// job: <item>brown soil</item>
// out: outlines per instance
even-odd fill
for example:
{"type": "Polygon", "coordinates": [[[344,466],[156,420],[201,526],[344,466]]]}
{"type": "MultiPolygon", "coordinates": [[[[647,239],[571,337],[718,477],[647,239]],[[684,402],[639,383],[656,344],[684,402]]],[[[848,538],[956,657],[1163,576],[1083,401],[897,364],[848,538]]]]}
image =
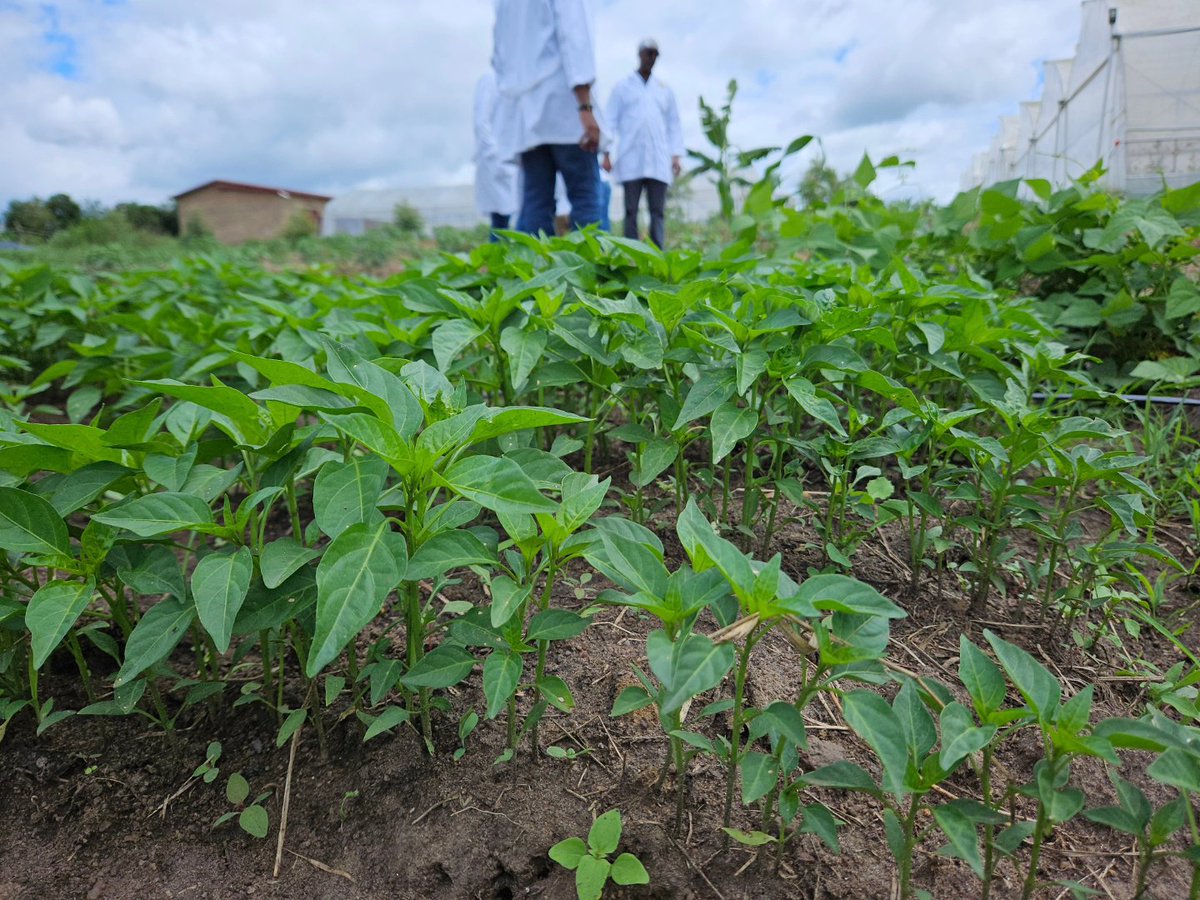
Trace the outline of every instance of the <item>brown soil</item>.
{"type": "MultiPolygon", "coordinates": [[[[429,758],[410,727],[362,744],[363,725],[327,712],[328,752],[323,758],[312,727],[302,729],[294,770],[285,853],[279,878],[271,877],[289,746],[276,749],[274,717],[261,706],[185,711],[173,741],[142,718],[71,718],[37,737],[27,713],[13,721],[0,749],[0,898],[137,897],[501,898],[574,896],[573,876],[550,861],[546,850],[564,837],[585,834],[594,815],[617,806],[626,820],[621,849],[637,853],[651,874],[652,885],[613,892],[606,896],[652,898],[888,898],[895,887],[877,803],[842,791],[817,793],[842,821],[842,853],[835,856],[809,834],[790,842],[779,870],[738,845],[722,853],[723,770],[712,759],[698,758],[692,766],[691,805],[681,834],[672,836],[673,798],[654,789],[666,744],[653,714],[610,718],[612,702],[642,657],[651,622],[632,611],[605,609],[580,638],[552,645],[549,669],[572,685],[578,706],[571,716],[551,712],[541,724],[541,743],[588,752],[575,760],[532,759],[526,747],[511,765],[493,765],[504,744],[503,718],[479,724],[461,761],[452,761],[458,716],[482,707],[479,671],[449,694],[453,714],[434,718],[438,756],[429,758]],[[233,824],[210,826],[226,810],[224,778],[239,770],[249,780],[253,795],[270,789],[271,830],[266,841],[248,837],[233,824]],[[223,743],[222,777],[209,786],[190,777],[212,739],[223,743]]],[[[902,535],[888,528],[859,549],[855,574],[906,607],[910,617],[894,627],[892,660],[921,673],[953,684],[960,631],[979,639],[979,625],[964,621],[965,598],[950,583],[911,594],[902,535]]],[[[1042,658],[1073,691],[1096,684],[1096,718],[1138,714],[1146,701],[1140,683],[1111,676],[1122,663],[1108,648],[1087,654],[1041,624],[1024,621],[1014,601],[994,597],[988,626],[1042,658]]],[[[1117,899],[1131,895],[1133,860],[1125,840],[1080,818],[1057,832],[1044,853],[1043,878],[1077,881],[1117,899]]],[[[821,700],[807,711],[811,745],[801,762],[809,769],[847,757],[877,772],[867,748],[845,729],[833,700],[821,700]]],[[[772,635],[755,649],[748,698],[758,706],[791,697],[797,660],[792,647],[772,635]]],[[[941,841],[932,835],[917,851],[918,884],[941,899],[978,896],[978,882],[963,864],[936,855],[941,841]]],[[[819,563],[816,537],[802,516],[782,530],[775,544],[794,576],[819,563]]],[[[1026,781],[1041,750],[1028,732],[1002,746],[1000,770],[1026,781]]],[[[69,658],[43,681],[43,696],[55,696],[61,709],[84,705],[69,658]]],[[[1072,775],[1094,806],[1113,801],[1112,789],[1100,765],[1079,764],[1072,775]]],[[[1187,895],[1187,873],[1180,865],[1158,865],[1149,895],[1165,900],[1187,895]]],[[[1019,894],[1021,872],[1005,862],[992,896],[1004,899],[1019,894]]],[[[1170,648],[1129,638],[1125,648],[1137,658],[1169,661],[1170,648]]],[[[945,787],[946,798],[978,796],[978,783],[962,772],[945,787]]],[[[555,604],[576,609],[586,605],[563,583],[555,604]]],[[[670,527],[657,527],[675,564],[681,554],[670,527]]],[[[735,807],[734,825],[755,828],[752,812],[735,807]]],[[[724,717],[700,727],[692,726],[728,732],[724,717]]],[[[1139,767],[1131,757],[1124,774],[1137,780],[1139,767]]],[[[586,589],[592,597],[604,586],[597,577],[586,589]]],[[[1061,887],[1038,896],[1067,896],[1061,887]]],[[[1195,603],[1182,592],[1172,602],[1195,603]]]]}

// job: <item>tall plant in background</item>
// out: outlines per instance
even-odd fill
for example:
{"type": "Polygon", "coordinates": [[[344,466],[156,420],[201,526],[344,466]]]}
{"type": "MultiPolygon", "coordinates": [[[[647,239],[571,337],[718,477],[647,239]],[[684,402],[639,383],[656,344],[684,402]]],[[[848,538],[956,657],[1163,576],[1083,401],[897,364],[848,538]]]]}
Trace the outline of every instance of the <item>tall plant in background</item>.
{"type": "Polygon", "coordinates": [[[727,222],[732,222],[735,208],[734,191],[735,187],[752,189],[765,183],[768,200],[771,191],[778,183],[775,173],[783,159],[807,146],[813,138],[807,135],[795,139],[769,166],[761,178],[753,179],[747,177],[753,164],[767,159],[781,150],[777,145],[744,150],[731,144],[729,131],[732,115],[732,106],[738,87],[736,79],[731,79],[728,84],[725,102],[718,111],[701,97],[699,101],[702,128],[712,148],[706,153],[689,149],[688,154],[700,163],[688,173],[689,179],[709,171],[713,174],[720,201],[720,215],[727,222]]]}

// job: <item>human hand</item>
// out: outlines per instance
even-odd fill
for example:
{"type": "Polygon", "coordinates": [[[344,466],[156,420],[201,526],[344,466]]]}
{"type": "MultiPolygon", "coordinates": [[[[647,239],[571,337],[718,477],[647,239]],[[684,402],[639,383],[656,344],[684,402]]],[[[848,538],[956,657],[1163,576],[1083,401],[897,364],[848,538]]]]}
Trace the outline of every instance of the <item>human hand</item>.
{"type": "Polygon", "coordinates": [[[581,110],[579,116],[584,132],[580,140],[580,147],[588,152],[598,152],[600,139],[600,129],[594,114],[591,110],[581,110]]]}
{"type": "Polygon", "coordinates": [[[601,166],[605,172],[611,173],[612,169],[612,163],[609,153],[604,153],[601,166]]]}
{"type": "Polygon", "coordinates": [[[682,171],[681,160],[679,156],[673,156],[671,166],[673,175],[676,179],[679,177],[682,171]]]}

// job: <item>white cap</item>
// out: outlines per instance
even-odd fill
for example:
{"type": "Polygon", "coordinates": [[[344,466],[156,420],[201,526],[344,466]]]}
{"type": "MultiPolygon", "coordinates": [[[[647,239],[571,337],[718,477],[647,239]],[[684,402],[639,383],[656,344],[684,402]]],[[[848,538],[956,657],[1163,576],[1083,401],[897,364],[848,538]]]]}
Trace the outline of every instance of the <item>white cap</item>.
{"type": "Polygon", "coordinates": [[[639,52],[643,50],[652,50],[657,53],[659,49],[658,45],[655,39],[649,37],[642,39],[638,46],[639,52]]]}

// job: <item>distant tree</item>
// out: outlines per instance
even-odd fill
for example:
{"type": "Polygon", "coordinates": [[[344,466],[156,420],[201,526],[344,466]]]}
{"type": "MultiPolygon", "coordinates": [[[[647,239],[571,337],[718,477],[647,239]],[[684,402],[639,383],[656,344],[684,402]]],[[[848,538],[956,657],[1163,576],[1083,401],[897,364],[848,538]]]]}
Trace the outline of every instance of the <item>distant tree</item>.
{"type": "Polygon", "coordinates": [[[83,217],[82,209],[69,195],[59,193],[51,196],[46,202],[46,206],[54,220],[56,231],[67,229],[79,223],[83,217]]]}
{"type": "Polygon", "coordinates": [[[5,214],[5,229],[24,238],[34,237],[48,239],[54,232],[56,228],[55,218],[44,201],[36,197],[26,201],[14,200],[10,202],[5,214]]]}
{"type": "Polygon", "coordinates": [[[137,230],[160,234],[178,234],[178,219],[177,212],[174,206],[154,206],[131,202],[118,204],[114,211],[122,216],[137,230]]]}
{"type": "Polygon", "coordinates": [[[408,203],[400,203],[395,207],[393,219],[393,226],[401,232],[414,234],[422,231],[424,227],[423,219],[419,211],[408,203]]]}
{"type": "Polygon", "coordinates": [[[824,158],[814,158],[800,181],[799,194],[805,207],[811,208],[829,205],[844,186],[844,181],[833,167],[829,166],[824,158]]]}

